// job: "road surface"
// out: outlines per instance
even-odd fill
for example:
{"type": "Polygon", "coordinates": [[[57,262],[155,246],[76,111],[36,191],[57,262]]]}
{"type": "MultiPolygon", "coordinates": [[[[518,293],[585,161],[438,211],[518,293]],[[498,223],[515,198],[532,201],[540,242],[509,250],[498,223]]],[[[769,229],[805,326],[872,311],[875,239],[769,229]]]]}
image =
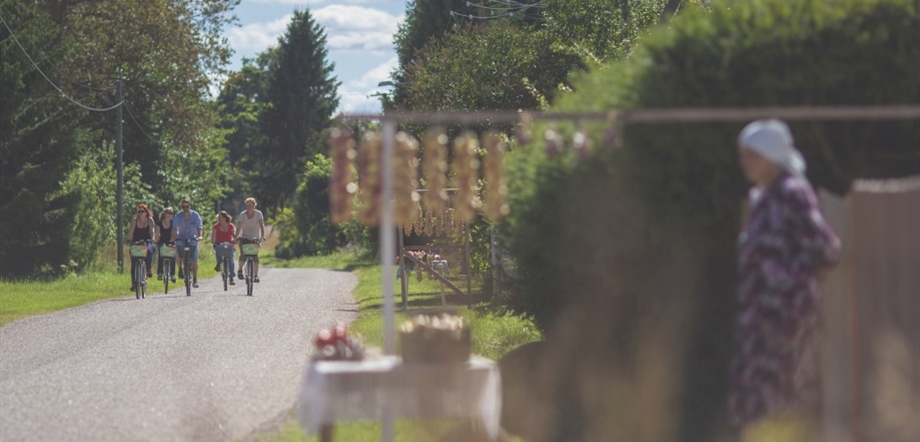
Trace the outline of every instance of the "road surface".
{"type": "Polygon", "coordinates": [[[224,293],[220,278],[202,281],[188,298],[181,283],[165,295],[161,281],[149,281],[155,293],[137,301],[134,295],[16,321],[0,328],[0,441],[226,441],[247,438],[256,429],[288,412],[295,404],[300,378],[311,351],[311,341],[317,330],[340,320],[349,321],[357,317],[357,307],[350,295],[358,280],[352,273],[331,270],[266,268],[260,272],[261,282],[256,284],[253,298],[245,296],[245,284],[239,283],[224,293]]]}

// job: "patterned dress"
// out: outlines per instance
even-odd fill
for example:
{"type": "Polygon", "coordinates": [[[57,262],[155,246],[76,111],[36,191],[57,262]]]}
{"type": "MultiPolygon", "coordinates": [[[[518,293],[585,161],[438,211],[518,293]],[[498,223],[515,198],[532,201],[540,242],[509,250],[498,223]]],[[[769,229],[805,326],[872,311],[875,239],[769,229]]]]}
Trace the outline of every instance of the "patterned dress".
{"type": "Polygon", "coordinates": [[[739,239],[738,306],[730,380],[729,413],[733,423],[743,425],[778,412],[792,412],[815,403],[818,397],[818,341],[820,326],[820,297],[817,273],[820,268],[836,264],[840,253],[840,241],[823,219],[813,190],[805,178],[784,173],[753,202],[749,222],[739,239]]]}

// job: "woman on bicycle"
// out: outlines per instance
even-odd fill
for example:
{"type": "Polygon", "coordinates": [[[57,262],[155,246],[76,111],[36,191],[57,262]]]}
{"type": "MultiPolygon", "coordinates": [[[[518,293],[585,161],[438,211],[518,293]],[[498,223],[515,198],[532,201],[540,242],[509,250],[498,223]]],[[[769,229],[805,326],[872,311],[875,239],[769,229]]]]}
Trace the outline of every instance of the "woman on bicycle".
{"type": "MultiPolygon", "coordinates": [[[[156,224],[158,232],[157,248],[167,243],[174,243],[175,239],[172,233],[172,223],[175,210],[171,206],[166,208],[160,213],[159,220],[156,224]]],[[[163,272],[162,270],[164,258],[159,255],[157,268],[158,280],[163,280],[163,272]]],[[[170,261],[169,275],[171,275],[171,282],[175,283],[175,260],[170,261]]]]}
{"type": "MultiPolygon", "coordinates": [[[[255,209],[257,203],[254,197],[250,197],[245,200],[246,210],[240,213],[238,217],[238,230],[236,238],[238,242],[241,238],[244,242],[249,239],[258,238],[264,238],[264,218],[262,212],[255,209]]],[[[258,256],[254,257],[253,276],[253,282],[259,283],[259,263],[258,256]]],[[[243,255],[241,254],[238,268],[237,277],[243,280],[243,255]]]]}
{"type": "Polygon", "coordinates": [[[220,271],[221,261],[218,249],[218,243],[231,243],[231,247],[229,262],[229,285],[235,285],[234,276],[234,268],[235,248],[232,244],[234,243],[236,234],[236,228],[232,221],[231,215],[224,211],[220,211],[218,218],[218,222],[213,225],[211,231],[211,242],[215,249],[215,255],[218,257],[215,271],[220,271]]]}
{"type": "MultiPolygon", "coordinates": [[[[130,229],[127,237],[129,243],[139,241],[147,240],[147,253],[146,257],[147,275],[148,278],[152,277],[152,258],[155,247],[154,246],[157,237],[156,233],[155,224],[152,218],[152,213],[145,204],[138,204],[136,216],[132,219],[130,229]]],[[[135,273],[136,266],[136,262],[133,258],[131,261],[131,274],[132,280],[131,291],[135,291],[137,284],[135,273]]]]}

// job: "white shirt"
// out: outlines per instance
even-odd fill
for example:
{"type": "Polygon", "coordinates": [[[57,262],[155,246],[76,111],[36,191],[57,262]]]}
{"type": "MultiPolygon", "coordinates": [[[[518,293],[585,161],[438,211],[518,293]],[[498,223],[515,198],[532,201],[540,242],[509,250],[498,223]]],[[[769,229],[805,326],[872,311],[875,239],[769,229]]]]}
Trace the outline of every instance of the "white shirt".
{"type": "Polygon", "coordinates": [[[254,210],[254,213],[251,218],[248,216],[246,211],[241,212],[237,220],[237,227],[240,231],[239,238],[257,238],[261,237],[260,226],[260,221],[263,221],[263,214],[258,210],[254,210]]]}

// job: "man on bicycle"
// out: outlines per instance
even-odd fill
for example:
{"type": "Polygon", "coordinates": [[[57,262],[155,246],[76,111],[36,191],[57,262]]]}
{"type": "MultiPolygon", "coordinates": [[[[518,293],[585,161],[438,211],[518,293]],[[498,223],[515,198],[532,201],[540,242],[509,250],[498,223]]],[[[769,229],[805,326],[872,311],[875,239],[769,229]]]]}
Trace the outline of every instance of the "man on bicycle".
{"type": "MultiPolygon", "coordinates": [[[[250,197],[245,200],[246,210],[242,211],[237,219],[237,230],[236,239],[238,243],[242,237],[243,242],[249,239],[257,238],[264,239],[264,218],[262,212],[255,209],[257,203],[254,197],[250,197]]],[[[259,283],[259,261],[257,255],[254,259],[253,274],[253,282],[259,283]]],[[[237,278],[244,279],[243,272],[244,257],[241,252],[239,262],[237,278]]]]}
{"type": "MultiPolygon", "coordinates": [[[[195,211],[190,209],[190,202],[188,198],[181,200],[180,207],[181,211],[173,218],[174,237],[177,238],[175,242],[178,252],[177,262],[179,268],[183,269],[183,255],[182,251],[187,244],[190,248],[190,267],[193,278],[193,287],[198,288],[197,276],[198,272],[198,240],[202,235],[202,220],[199,214],[195,211]]],[[[179,271],[179,278],[184,278],[183,272],[179,271]]]]}

